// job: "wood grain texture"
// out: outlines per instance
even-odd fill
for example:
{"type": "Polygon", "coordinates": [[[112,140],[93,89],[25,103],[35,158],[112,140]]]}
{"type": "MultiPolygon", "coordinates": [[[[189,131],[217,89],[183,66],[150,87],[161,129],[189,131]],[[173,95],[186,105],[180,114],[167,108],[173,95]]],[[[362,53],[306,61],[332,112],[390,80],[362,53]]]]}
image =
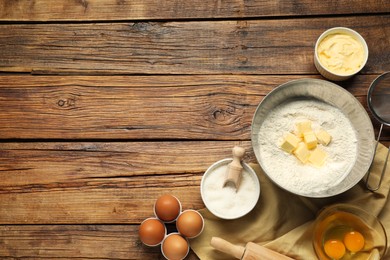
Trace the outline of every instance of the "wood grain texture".
{"type": "Polygon", "coordinates": [[[144,219],[153,215],[153,205],[158,196],[169,192],[179,198],[184,209],[199,209],[204,207],[200,194],[200,182],[203,174],[211,164],[218,160],[231,157],[231,149],[236,145],[242,145],[247,151],[244,161],[255,162],[250,142],[223,142],[213,141],[197,142],[152,142],[96,143],[5,143],[0,146],[0,215],[0,224],[64,224],[85,223],[90,224],[139,223],[144,219]]]}
{"type": "Polygon", "coordinates": [[[314,44],[321,33],[330,27],[342,25],[357,30],[367,41],[370,53],[368,62],[362,71],[362,74],[381,73],[390,69],[390,63],[388,47],[390,43],[390,15],[380,15],[376,16],[358,16],[322,18],[256,20],[240,21],[201,21],[179,22],[159,22],[67,24],[1,24],[0,37],[0,72],[31,72],[37,74],[159,74],[317,74],[313,61],[314,44]]]}
{"type": "MultiPolygon", "coordinates": [[[[287,81],[304,77],[321,78],[313,65],[314,44],[321,33],[330,27],[343,26],[355,29],[366,39],[370,53],[368,63],[359,75],[339,84],[352,93],[368,111],[366,97],[369,85],[376,76],[390,69],[390,5],[385,0],[327,1],[299,0],[292,1],[244,0],[165,1],[137,0],[0,0],[0,259],[163,259],[159,248],[145,247],[138,238],[139,224],[146,218],[153,216],[153,204],[159,195],[170,193],[178,197],[184,209],[199,209],[204,207],[200,193],[200,181],[205,170],[216,161],[231,156],[231,148],[236,144],[247,148],[245,162],[256,162],[250,140],[251,120],[257,105],[272,89],[287,81]]],[[[385,127],[382,142],[390,146],[390,129],[385,127]]],[[[186,260],[199,259],[191,251],[186,260]]],[[[169,224],[168,231],[175,231],[174,224],[169,224]]],[[[373,119],[375,130],[380,125],[373,119]]]]}
{"type": "MultiPolygon", "coordinates": [[[[251,123],[254,112],[262,98],[277,86],[288,81],[303,78],[299,76],[261,76],[227,75],[199,76],[69,76],[17,76],[9,75],[0,77],[0,138],[5,139],[73,139],[165,139],[242,140],[249,140],[251,123]]],[[[367,110],[366,98],[368,87],[376,75],[361,75],[340,84],[357,97],[367,110]]],[[[384,130],[384,141],[389,139],[390,131],[384,130]]],[[[373,119],[376,129],[378,124],[373,119]]]]}
{"type": "MultiPolygon", "coordinates": [[[[160,247],[148,247],[143,245],[138,238],[138,225],[49,225],[41,226],[37,225],[7,226],[0,226],[0,258],[5,259],[106,259],[163,259],[160,251],[160,247]]],[[[198,259],[192,251],[186,258],[188,260],[198,259]]]]}
{"type": "Polygon", "coordinates": [[[244,1],[228,0],[224,1],[214,0],[200,0],[196,1],[172,0],[168,0],[163,2],[148,0],[78,0],[74,1],[60,0],[54,2],[50,0],[22,0],[16,1],[0,0],[0,20],[7,21],[56,21],[121,20],[189,19],[200,18],[241,18],[258,17],[281,16],[298,16],[340,14],[379,13],[390,12],[390,7],[385,1],[375,0],[365,0],[351,1],[347,0],[333,1],[317,1],[314,5],[312,0],[286,1],[270,1],[266,0],[254,1],[244,1]]]}

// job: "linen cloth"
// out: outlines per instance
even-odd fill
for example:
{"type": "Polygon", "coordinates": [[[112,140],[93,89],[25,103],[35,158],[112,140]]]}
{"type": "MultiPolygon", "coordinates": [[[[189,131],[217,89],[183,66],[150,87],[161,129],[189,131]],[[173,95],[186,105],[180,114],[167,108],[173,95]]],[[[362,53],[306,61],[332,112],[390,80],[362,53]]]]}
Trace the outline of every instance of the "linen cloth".
{"type": "MultiPolygon", "coordinates": [[[[202,235],[190,240],[191,248],[201,260],[235,259],[226,254],[219,252],[210,246],[211,237],[215,236],[220,237],[236,245],[245,246],[247,242],[254,242],[295,259],[309,260],[318,259],[312,245],[313,223],[317,215],[324,207],[337,203],[346,203],[356,205],[378,217],[385,228],[388,235],[390,235],[390,204],[389,200],[390,176],[390,161],[388,165],[380,189],[375,192],[368,191],[364,182],[365,178],[349,190],[341,194],[327,198],[308,198],[292,194],[280,188],[271,182],[258,164],[250,164],[260,179],[260,198],[254,209],[244,217],[234,220],[224,220],[216,217],[205,208],[199,211],[206,221],[202,235]]],[[[377,184],[380,178],[386,157],[387,148],[379,143],[371,169],[370,183],[377,184]]],[[[390,259],[390,250],[387,250],[386,255],[381,259],[390,259]]]]}

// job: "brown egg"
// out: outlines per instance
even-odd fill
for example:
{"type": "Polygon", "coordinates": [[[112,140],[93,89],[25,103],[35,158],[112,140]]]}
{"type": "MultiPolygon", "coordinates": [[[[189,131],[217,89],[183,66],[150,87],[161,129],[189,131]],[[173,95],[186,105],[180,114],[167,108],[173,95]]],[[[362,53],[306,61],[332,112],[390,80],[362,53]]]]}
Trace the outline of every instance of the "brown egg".
{"type": "Polygon", "coordinates": [[[160,219],[166,222],[170,222],[175,220],[180,213],[181,207],[180,208],[180,203],[177,198],[171,195],[167,194],[159,197],[155,203],[154,209],[155,211],[156,216],[160,219]]]}
{"type": "Polygon", "coordinates": [[[193,210],[185,210],[178,218],[176,224],[177,230],[178,228],[179,233],[186,237],[190,238],[195,237],[201,233],[203,228],[204,222],[202,216],[197,211],[193,210]]]}
{"type": "Polygon", "coordinates": [[[155,218],[151,218],[144,220],[141,224],[139,230],[139,236],[142,242],[147,245],[150,246],[155,246],[161,243],[164,238],[166,233],[166,229],[164,224],[159,220],[155,218]]]}
{"type": "Polygon", "coordinates": [[[173,234],[168,235],[164,241],[163,240],[162,248],[162,252],[165,257],[170,260],[180,260],[185,258],[189,251],[189,246],[187,240],[180,235],[175,233],[171,233],[173,234]]]}

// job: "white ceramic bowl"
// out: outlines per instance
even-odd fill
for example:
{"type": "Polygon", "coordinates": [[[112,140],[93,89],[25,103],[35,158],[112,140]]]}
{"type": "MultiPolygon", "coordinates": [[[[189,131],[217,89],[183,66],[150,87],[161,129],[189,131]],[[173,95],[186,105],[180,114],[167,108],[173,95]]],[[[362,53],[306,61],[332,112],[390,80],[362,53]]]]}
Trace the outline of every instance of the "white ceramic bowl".
{"type": "Polygon", "coordinates": [[[321,34],[317,41],[315,45],[314,58],[314,62],[315,66],[321,75],[330,80],[335,81],[342,81],[347,79],[358,73],[365,65],[368,59],[368,55],[369,53],[367,45],[365,40],[360,34],[353,30],[345,27],[335,27],[327,30],[321,34]],[[323,64],[321,62],[318,56],[318,48],[323,39],[328,36],[334,34],[338,33],[345,34],[351,36],[361,44],[363,48],[364,56],[362,66],[358,69],[348,74],[339,74],[330,70],[323,64]]]}
{"type": "MultiPolygon", "coordinates": [[[[244,209],[233,213],[227,210],[225,212],[222,210],[215,207],[217,199],[213,202],[209,199],[208,188],[206,188],[210,183],[208,178],[214,173],[214,174],[218,171],[224,170],[233,159],[227,158],[216,162],[208,168],[202,178],[200,187],[201,191],[201,196],[204,203],[207,209],[214,215],[222,219],[236,219],[242,217],[250,212],[256,205],[258,201],[260,194],[260,184],[257,176],[255,171],[246,163],[242,162],[242,164],[244,171],[241,173],[250,175],[245,177],[252,178],[253,189],[249,196],[245,195],[245,197],[249,197],[248,201],[240,201],[243,203],[248,203],[244,209]]],[[[214,182],[217,185],[213,191],[221,190],[224,182],[224,178],[223,176],[214,182]]],[[[234,205],[233,207],[238,206],[236,202],[230,201],[225,197],[221,197],[221,199],[226,198],[220,202],[224,204],[229,201],[234,205]]],[[[242,196],[240,192],[245,191],[245,187],[243,185],[243,181],[242,181],[237,194],[241,197],[242,196]]],[[[213,193],[214,196],[219,194],[213,193]]],[[[223,189],[227,189],[231,187],[227,187],[223,189]]],[[[217,197],[219,202],[220,197],[217,197]]],[[[245,176],[243,174],[242,178],[245,176]]],[[[223,190],[225,192],[227,191],[223,190]]]]}
{"type": "MultiPolygon", "coordinates": [[[[375,143],[374,130],[370,119],[365,109],[353,95],[343,88],[329,81],[316,79],[300,79],[287,82],[277,87],[266,96],[258,106],[253,118],[251,132],[251,137],[253,149],[257,160],[267,176],[276,184],[284,189],[301,196],[317,198],[328,197],[339,194],[349,189],[358,183],[364,176],[367,172],[373,160],[375,149],[375,143]],[[342,178],[335,178],[330,187],[325,186],[320,182],[311,180],[311,175],[306,179],[307,185],[303,188],[296,188],[285,183],[286,176],[281,176],[272,173],[285,169],[278,170],[278,166],[266,160],[261,152],[261,146],[264,139],[263,134],[260,130],[262,125],[270,112],[284,102],[291,99],[315,99],[328,104],[339,109],[349,121],[355,133],[357,144],[356,158],[349,168],[345,170],[342,178]],[[265,166],[270,163],[272,164],[272,171],[267,172],[265,166]],[[320,191],[314,189],[314,187],[321,187],[320,191]]],[[[293,179],[288,184],[295,181],[298,187],[302,187],[297,179],[293,179]]]]}

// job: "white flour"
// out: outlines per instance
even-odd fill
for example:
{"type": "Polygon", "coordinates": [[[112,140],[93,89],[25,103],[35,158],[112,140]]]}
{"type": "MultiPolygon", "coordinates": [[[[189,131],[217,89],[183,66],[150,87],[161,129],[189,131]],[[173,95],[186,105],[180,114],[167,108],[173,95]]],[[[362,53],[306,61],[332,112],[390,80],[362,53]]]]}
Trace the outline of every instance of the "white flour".
{"type": "Polygon", "coordinates": [[[350,171],[357,157],[357,140],[355,132],[348,118],[337,108],[315,99],[307,100],[294,100],[288,101],[278,106],[267,115],[260,129],[259,137],[260,149],[260,155],[263,168],[271,178],[279,185],[290,191],[300,194],[310,193],[311,194],[321,193],[336,185],[341,182],[350,171]],[[286,132],[292,132],[296,123],[310,119],[314,132],[322,128],[332,136],[332,142],[327,146],[321,146],[328,156],[323,166],[319,168],[307,164],[303,164],[294,156],[283,151],[279,146],[281,140],[286,132]]]}
{"type": "Polygon", "coordinates": [[[234,186],[228,185],[223,187],[224,182],[228,168],[227,164],[218,167],[211,171],[205,179],[203,185],[203,196],[206,206],[211,210],[218,214],[227,218],[234,218],[241,215],[245,212],[249,212],[255,205],[258,199],[258,190],[254,179],[249,172],[243,169],[241,183],[236,193],[234,186]]]}

